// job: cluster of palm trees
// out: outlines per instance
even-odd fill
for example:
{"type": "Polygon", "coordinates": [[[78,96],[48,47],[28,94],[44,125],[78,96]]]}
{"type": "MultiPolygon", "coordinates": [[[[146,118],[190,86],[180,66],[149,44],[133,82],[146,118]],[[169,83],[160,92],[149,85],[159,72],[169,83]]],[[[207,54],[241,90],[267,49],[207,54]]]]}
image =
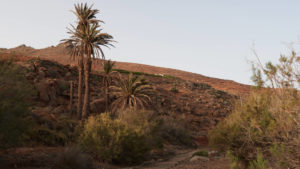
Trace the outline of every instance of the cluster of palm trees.
{"type": "Polygon", "coordinates": [[[92,9],[92,6],[88,6],[87,4],[76,4],[74,13],[77,17],[77,25],[75,26],[71,25],[71,29],[67,32],[71,35],[69,39],[61,40],[67,43],[72,50],[71,52],[71,56],[78,61],[78,93],[77,114],[79,118],[86,118],[89,112],[90,108],[90,88],[89,84],[91,68],[92,63],[93,59],[98,57],[105,58],[104,53],[101,46],[105,46],[107,47],[112,46],[113,38],[112,36],[106,33],[102,33],[100,27],[100,23],[103,23],[103,21],[97,19],[96,15],[99,11],[96,9],[92,9]],[[83,88],[84,90],[84,99],[82,99],[83,88]],[[84,78],[84,89],[83,86],[83,76],[84,78]]]}
{"type": "MultiPolygon", "coordinates": [[[[67,39],[61,40],[67,44],[68,44],[68,48],[71,49],[71,53],[72,59],[76,59],[78,62],[78,91],[77,114],[79,119],[84,119],[88,116],[90,109],[90,82],[89,84],[92,61],[96,58],[106,59],[101,46],[110,47],[114,41],[112,36],[106,33],[102,33],[102,29],[100,27],[100,23],[105,23],[102,21],[97,19],[95,15],[99,13],[99,10],[91,8],[94,6],[89,6],[86,4],[75,4],[75,11],[72,12],[77,16],[77,26],[71,25],[71,28],[68,28],[68,33],[71,36],[67,39]],[[84,96],[82,99],[83,92],[84,90],[84,96]],[[83,78],[84,80],[84,86],[83,83],[83,78]]],[[[148,100],[150,100],[148,94],[151,88],[142,78],[137,77],[133,77],[133,75],[129,75],[127,79],[123,79],[119,75],[119,80],[116,86],[110,86],[112,81],[111,76],[113,70],[114,62],[109,60],[104,62],[104,74],[103,83],[105,90],[106,112],[111,111],[109,108],[110,88],[112,89],[112,92],[117,98],[114,103],[115,107],[123,108],[127,107],[131,108],[141,106],[148,100]]]]}

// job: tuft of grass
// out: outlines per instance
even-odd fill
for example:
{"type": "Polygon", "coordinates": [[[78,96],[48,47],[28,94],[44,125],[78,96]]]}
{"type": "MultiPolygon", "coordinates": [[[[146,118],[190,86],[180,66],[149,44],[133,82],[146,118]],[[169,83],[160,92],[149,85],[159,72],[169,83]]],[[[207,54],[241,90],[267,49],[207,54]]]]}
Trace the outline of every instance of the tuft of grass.
{"type": "Polygon", "coordinates": [[[199,156],[208,157],[208,152],[203,150],[201,150],[199,151],[194,153],[193,156],[199,156]]]}

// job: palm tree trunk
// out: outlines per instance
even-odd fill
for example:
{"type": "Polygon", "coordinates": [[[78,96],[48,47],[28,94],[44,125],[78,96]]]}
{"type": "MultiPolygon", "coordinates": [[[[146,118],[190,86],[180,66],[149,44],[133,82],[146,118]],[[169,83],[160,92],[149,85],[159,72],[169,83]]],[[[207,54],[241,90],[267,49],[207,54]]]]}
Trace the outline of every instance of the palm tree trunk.
{"type": "Polygon", "coordinates": [[[108,92],[109,88],[108,82],[106,82],[105,87],[106,101],[105,99],[106,103],[105,102],[106,106],[105,104],[106,108],[106,113],[110,112],[109,111],[108,109],[109,101],[109,90],[108,92]]]}
{"type": "Polygon", "coordinates": [[[78,95],[77,110],[77,114],[79,120],[81,118],[82,104],[82,100],[83,84],[83,59],[81,58],[79,58],[78,63],[78,95]]]}
{"type": "Polygon", "coordinates": [[[74,114],[73,113],[72,110],[73,112],[73,92],[74,94],[73,89],[74,84],[73,81],[70,81],[70,100],[69,105],[70,111],[70,115],[74,114]]]}
{"type": "Polygon", "coordinates": [[[87,116],[90,110],[90,86],[89,82],[91,69],[91,58],[87,57],[86,58],[84,64],[84,72],[85,88],[84,99],[83,108],[82,117],[84,120],[87,116]]]}

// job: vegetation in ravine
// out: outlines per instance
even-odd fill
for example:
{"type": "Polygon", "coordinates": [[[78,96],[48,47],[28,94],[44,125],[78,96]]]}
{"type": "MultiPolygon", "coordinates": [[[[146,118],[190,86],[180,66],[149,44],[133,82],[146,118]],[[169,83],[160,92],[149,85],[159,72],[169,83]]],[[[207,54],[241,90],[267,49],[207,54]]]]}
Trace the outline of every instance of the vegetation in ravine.
{"type": "Polygon", "coordinates": [[[259,62],[254,68],[254,74],[252,78],[257,86],[253,90],[249,97],[245,99],[238,100],[236,104],[235,109],[225,120],[219,123],[215,129],[210,132],[210,141],[211,145],[217,148],[221,151],[228,151],[232,161],[232,168],[253,168],[257,169],[272,168],[300,168],[300,112],[300,97],[298,89],[300,81],[300,76],[299,72],[300,64],[300,58],[293,51],[290,56],[281,56],[278,64],[275,65],[269,62],[264,66],[259,62]]]}

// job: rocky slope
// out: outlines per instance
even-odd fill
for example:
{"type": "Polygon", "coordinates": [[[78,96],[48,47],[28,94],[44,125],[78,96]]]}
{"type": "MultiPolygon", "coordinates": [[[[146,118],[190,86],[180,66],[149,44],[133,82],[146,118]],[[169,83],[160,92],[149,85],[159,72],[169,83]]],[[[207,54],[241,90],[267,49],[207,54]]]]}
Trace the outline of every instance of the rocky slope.
{"type": "MultiPolygon", "coordinates": [[[[206,83],[219,90],[222,90],[235,95],[243,95],[248,93],[250,89],[250,86],[238,83],[231,80],[227,80],[214,78],[205,76],[198,74],[179,70],[167,68],[158,67],[147,65],[134,63],[120,62],[116,62],[116,69],[122,69],[130,71],[141,72],[152,74],[170,75],[182,78],[182,79],[192,81],[196,83],[206,83]]],[[[35,49],[31,47],[24,45],[19,46],[15,48],[3,50],[6,53],[13,53],[19,55],[30,57],[37,57],[50,60],[60,62],[58,63],[65,64],[76,65],[76,62],[71,60],[67,50],[65,44],[58,44],[60,45],[48,47],[43,49],[35,49]]],[[[99,61],[94,63],[93,70],[101,70],[101,62],[99,61]]]]}

